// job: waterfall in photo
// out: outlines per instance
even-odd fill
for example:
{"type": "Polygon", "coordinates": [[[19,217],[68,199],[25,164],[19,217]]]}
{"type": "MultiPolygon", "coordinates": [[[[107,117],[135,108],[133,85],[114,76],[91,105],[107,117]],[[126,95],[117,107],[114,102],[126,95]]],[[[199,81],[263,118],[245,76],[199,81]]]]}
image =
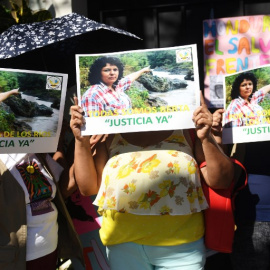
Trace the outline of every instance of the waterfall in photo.
{"type": "Polygon", "coordinates": [[[170,78],[171,79],[178,79],[183,80],[188,84],[186,88],[177,89],[162,93],[152,92],[149,91],[150,94],[155,97],[158,97],[164,100],[168,103],[168,106],[181,105],[188,105],[190,109],[195,109],[196,105],[195,92],[196,88],[196,82],[194,81],[186,80],[184,79],[185,75],[172,75],[167,72],[160,71],[156,71],[152,70],[154,76],[170,78]]]}
{"type": "MultiPolygon", "coordinates": [[[[22,117],[20,116],[15,118],[19,121],[24,122],[26,123],[32,127],[32,131],[43,132],[50,132],[50,133],[52,137],[56,135],[59,117],[59,110],[53,108],[53,114],[50,116],[46,116],[26,117],[22,117]]],[[[22,98],[32,102],[35,102],[41,105],[42,104],[48,107],[51,107],[52,102],[48,102],[43,100],[40,100],[36,97],[23,94],[21,94],[22,98]]]]}

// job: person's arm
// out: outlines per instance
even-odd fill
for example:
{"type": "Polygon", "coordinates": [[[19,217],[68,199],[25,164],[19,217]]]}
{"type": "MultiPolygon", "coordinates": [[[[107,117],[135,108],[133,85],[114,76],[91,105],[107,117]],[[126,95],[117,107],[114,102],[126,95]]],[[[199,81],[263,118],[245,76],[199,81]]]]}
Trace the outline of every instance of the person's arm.
{"type": "Polygon", "coordinates": [[[105,165],[106,160],[107,156],[106,147],[104,142],[97,143],[95,147],[95,159],[93,156],[90,141],[90,136],[81,136],[81,128],[84,124],[84,119],[82,115],[83,109],[77,105],[78,103],[76,96],[75,99],[75,105],[71,107],[71,115],[70,126],[73,132],[75,139],[74,162],[74,174],[75,180],[80,191],[82,195],[87,196],[97,194],[101,183],[102,172],[105,165]]]}
{"type": "Polygon", "coordinates": [[[195,145],[195,156],[199,165],[205,160],[207,165],[200,170],[206,182],[210,187],[219,189],[223,188],[227,188],[230,184],[233,178],[234,170],[233,164],[228,156],[226,156],[222,149],[217,143],[212,135],[211,131],[213,120],[212,114],[209,111],[204,101],[202,94],[201,95],[201,106],[194,111],[193,120],[195,124],[197,133],[197,139],[195,145]]]}
{"type": "Polygon", "coordinates": [[[149,65],[148,67],[146,67],[140,70],[135,72],[128,75],[126,76],[130,78],[131,82],[133,82],[137,79],[144,73],[150,72],[151,70],[149,65]]]}
{"type": "Polygon", "coordinates": [[[6,92],[0,93],[0,102],[4,101],[6,99],[10,96],[12,95],[16,95],[19,94],[19,87],[18,89],[14,89],[6,92]]]}
{"type": "Polygon", "coordinates": [[[53,159],[56,160],[64,169],[60,177],[58,184],[60,191],[64,199],[68,198],[73,193],[77,190],[78,186],[77,188],[76,182],[74,176],[73,169],[73,165],[69,166],[66,161],[64,154],[62,151],[58,151],[54,154],[53,159]]]}
{"type": "Polygon", "coordinates": [[[228,154],[228,150],[227,145],[222,144],[222,132],[223,128],[222,125],[223,113],[226,111],[223,109],[217,109],[213,114],[213,122],[211,130],[211,132],[215,140],[222,149],[223,149],[224,153],[228,154]]]}
{"type": "Polygon", "coordinates": [[[65,143],[66,139],[65,137],[66,133],[70,131],[69,128],[69,124],[64,118],[63,121],[61,132],[59,138],[57,150],[53,155],[53,159],[61,165],[64,170],[63,171],[58,182],[58,186],[61,193],[64,199],[65,199],[71,195],[77,188],[73,173],[73,154],[74,150],[73,141],[70,142],[66,150],[66,145],[65,143]],[[70,154],[69,149],[72,149],[71,152],[70,154]]]}
{"type": "MultiPolygon", "coordinates": [[[[64,155],[64,149],[58,146],[57,152],[55,153],[53,157],[64,169],[59,180],[59,185],[60,191],[65,199],[74,193],[78,188],[78,187],[76,183],[74,172],[74,154],[73,156],[74,150],[74,146],[73,141],[72,141],[66,153],[64,155]]],[[[91,136],[90,141],[91,148],[95,147],[95,146],[103,137],[103,135],[94,135],[96,136],[91,136]]]]}
{"type": "Polygon", "coordinates": [[[270,84],[265,86],[261,88],[259,89],[262,90],[264,95],[268,93],[270,90],[270,84]]]}

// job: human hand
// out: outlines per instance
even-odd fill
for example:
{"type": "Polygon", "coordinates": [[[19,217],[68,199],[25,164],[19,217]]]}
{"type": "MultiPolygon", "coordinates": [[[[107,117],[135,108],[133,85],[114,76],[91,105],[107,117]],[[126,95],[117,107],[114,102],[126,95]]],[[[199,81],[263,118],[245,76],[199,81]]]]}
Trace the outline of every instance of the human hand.
{"type": "Polygon", "coordinates": [[[92,135],[90,138],[90,143],[91,147],[94,147],[98,142],[103,140],[107,135],[101,134],[99,135],[92,135]]]}
{"type": "Polygon", "coordinates": [[[195,125],[196,130],[197,134],[197,137],[202,141],[208,137],[210,133],[213,122],[213,117],[211,113],[208,109],[201,91],[200,92],[200,100],[201,106],[196,109],[193,114],[193,118],[192,119],[195,125]]]}
{"type": "Polygon", "coordinates": [[[15,89],[10,90],[10,93],[13,95],[18,95],[19,93],[19,88],[15,89]]]}
{"type": "Polygon", "coordinates": [[[222,131],[222,121],[223,113],[226,111],[223,109],[217,109],[213,114],[213,118],[212,131],[214,135],[217,135],[221,133],[222,131]]]}
{"type": "Polygon", "coordinates": [[[150,66],[148,66],[142,69],[143,73],[147,73],[151,72],[151,70],[150,66]]]}
{"type": "Polygon", "coordinates": [[[72,131],[75,138],[76,139],[81,141],[82,139],[83,141],[83,137],[81,134],[81,127],[85,124],[85,120],[83,116],[84,112],[82,108],[79,106],[78,105],[78,98],[76,97],[74,97],[74,105],[71,106],[70,111],[71,116],[70,123],[70,127],[72,131]]]}

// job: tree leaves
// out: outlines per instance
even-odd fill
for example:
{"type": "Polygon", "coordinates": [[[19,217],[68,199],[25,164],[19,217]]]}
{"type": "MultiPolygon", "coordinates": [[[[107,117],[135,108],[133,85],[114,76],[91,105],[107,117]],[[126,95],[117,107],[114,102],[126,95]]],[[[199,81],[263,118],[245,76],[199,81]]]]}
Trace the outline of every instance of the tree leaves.
{"type": "Polygon", "coordinates": [[[11,7],[11,9],[7,9],[4,5],[0,4],[0,33],[4,32],[6,30],[10,27],[16,24],[32,23],[36,22],[40,22],[52,19],[52,17],[51,13],[47,10],[32,11],[28,6],[25,0],[22,1],[22,6],[17,6],[14,2],[10,1],[11,7]]]}

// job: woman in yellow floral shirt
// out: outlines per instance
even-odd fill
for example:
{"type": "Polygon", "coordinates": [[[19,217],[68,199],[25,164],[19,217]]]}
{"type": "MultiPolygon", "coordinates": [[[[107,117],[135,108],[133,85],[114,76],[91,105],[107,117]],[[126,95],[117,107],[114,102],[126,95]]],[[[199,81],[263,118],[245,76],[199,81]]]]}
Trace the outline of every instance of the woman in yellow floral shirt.
{"type": "Polygon", "coordinates": [[[77,104],[71,107],[71,125],[75,138],[74,176],[81,193],[87,196],[97,194],[94,204],[98,205],[98,211],[103,217],[100,233],[101,240],[106,247],[111,269],[120,270],[132,269],[136,270],[171,269],[183,269],[194,270],[203,269],[205,258],[205,253],[203,240],[204,230],[204,224],[202,211],[208,207],[203,194],[199,177],[203,177],[208,185],[215,188],[225,188],[229,186],[233,175],[233,166],[230,160],[222,151],[210,133],[213,122],[212,116],[203,101],[201,106],[194,113],[193,118],[196,128],[195,140],[192,140],[188,130],[141,132],[110,135],[96,143],[94,151],[92,147],[88,136],[81,136],[80,128],[84,123],[81,109],[77,104]],[[198,164],[207,161],[207,166],[200,170],[198,164]]]}

